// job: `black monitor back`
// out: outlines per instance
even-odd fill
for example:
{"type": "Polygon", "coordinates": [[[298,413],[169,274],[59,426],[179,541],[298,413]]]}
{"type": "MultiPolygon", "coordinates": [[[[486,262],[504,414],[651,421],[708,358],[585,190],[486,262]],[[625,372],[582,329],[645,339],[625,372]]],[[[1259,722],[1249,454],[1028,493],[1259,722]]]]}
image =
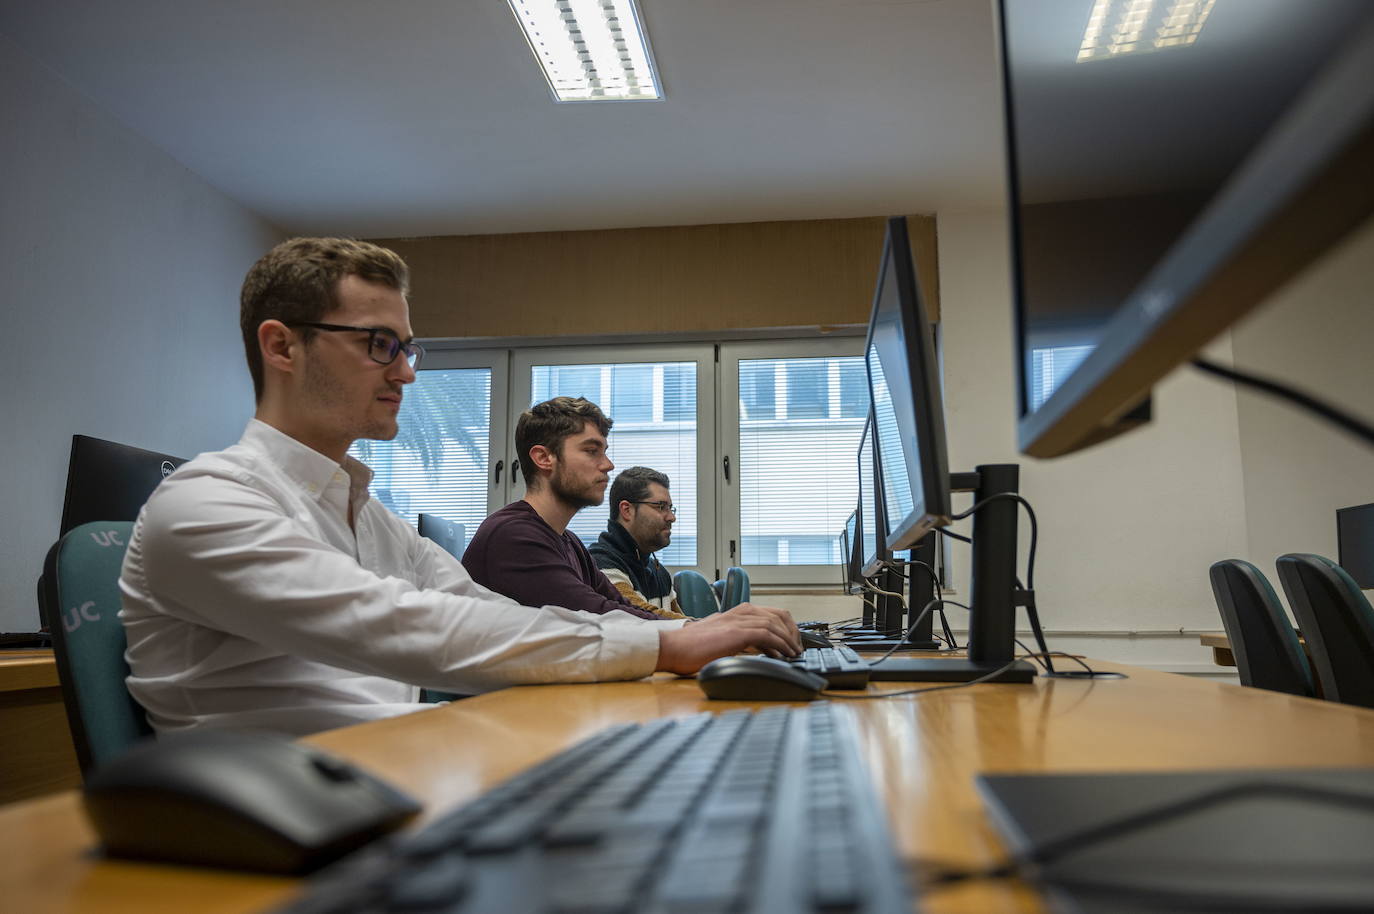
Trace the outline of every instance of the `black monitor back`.
{"type": "Polygon", "coordinates": [[[59,535],[64,535],[75,526],[94,521],[133,521],[157,485],[186,459],[83,435],[73,435],[66,490],[59,535]]]}
{"type": "Polygon", "coordinates": [[[1374,503],[1337,509],[1338,545],[1338,564],[1345,569],[1362,589],[1374,589],[1374,503]]]}

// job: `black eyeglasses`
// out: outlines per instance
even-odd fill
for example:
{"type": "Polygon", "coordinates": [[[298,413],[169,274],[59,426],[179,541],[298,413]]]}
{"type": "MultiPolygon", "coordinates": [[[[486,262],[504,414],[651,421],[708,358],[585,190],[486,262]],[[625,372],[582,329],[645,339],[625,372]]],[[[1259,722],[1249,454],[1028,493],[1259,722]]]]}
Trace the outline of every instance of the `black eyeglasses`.
{"type": "Polygon", "coordinates": [[[674,503],[665,501],[633,501],[632,504],[641,505],[647,505],[653,507],[661,513],[666,515],[668,514],[677,515],[674,503]]]}
{"type": "Polygon", "coordinates": [[[392,329],[381,327],[365,327],[301,321],[288,324],[294,327],[307,327],[334,332],[361,332],[369,334],[368,345],[368,355],[373,361],[383,365],[390,365],[402,351],[411,368],[418,368],[424,353],[423,347],[413,341],[404,343],[392,329]]]}

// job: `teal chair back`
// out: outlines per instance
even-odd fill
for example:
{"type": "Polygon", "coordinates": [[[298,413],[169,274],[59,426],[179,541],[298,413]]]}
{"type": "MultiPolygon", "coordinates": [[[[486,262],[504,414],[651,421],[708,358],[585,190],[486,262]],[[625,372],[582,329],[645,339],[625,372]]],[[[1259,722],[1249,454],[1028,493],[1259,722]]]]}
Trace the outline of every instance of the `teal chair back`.
{"type": "Polygon", "coordinates": [[[711,585],[704,576],[694,570],[682,570],[673,576],[674,587],[681,610],[687,615],[696,618],[701,618],[719,611],[719,605],[711,585]]]}
{"type": "Polygon", "coordinates": [[[1279,557],[1276,563],[1281,583],[1310,654],[1326,700],[1374,708],[1374,610],[1358,585],[1345,570],[1328,558],[1311,554],[1287,554],[1279,557]]]}
{"type": "Polygon", "coordinates": [[[51,548],[45,560],[43,575],[43,615],[53,637],[54,650],[70,731],[83,776],[152,731],[141,708],[129,694],[125,680],[130,671],[124,659],[126,640],[118,615],[121,603],[118,579],[133,524],[129,522],[91,522],[72,529],[51,548]]]}
{"type": "Polygon", "coordinates": [[[727,569],[724,592],[722,599],[722,610],[727,610],[750,600],[750,588],[748,575],[742,568],[733,566],[727,569]]]}

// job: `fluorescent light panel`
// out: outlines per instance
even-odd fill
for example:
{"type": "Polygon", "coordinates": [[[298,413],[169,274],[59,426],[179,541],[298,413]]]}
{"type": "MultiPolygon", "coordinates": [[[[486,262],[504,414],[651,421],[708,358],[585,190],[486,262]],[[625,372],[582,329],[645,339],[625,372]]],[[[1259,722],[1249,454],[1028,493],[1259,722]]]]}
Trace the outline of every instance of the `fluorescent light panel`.
{"type": "Polygon", "coordinates": [[[1154,0],[1095,0],[1077,57],[1078,62],[1111,58],[1133,53],[1142,53],[1195,43],[1216,0],[1169,0],[1165,3],[1154,0]]]}
{"type": "Polygon", "coordinates": [[[634,0],[507,0],[546,76],[557,101],[653,100],[662,98],[647,39],[634,0]]]}

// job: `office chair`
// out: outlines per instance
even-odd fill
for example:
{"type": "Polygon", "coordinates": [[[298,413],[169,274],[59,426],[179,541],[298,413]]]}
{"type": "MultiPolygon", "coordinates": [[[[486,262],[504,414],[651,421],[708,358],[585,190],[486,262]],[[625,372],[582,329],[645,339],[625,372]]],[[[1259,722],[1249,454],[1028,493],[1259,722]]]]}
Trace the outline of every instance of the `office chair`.
{"type": "Polygon", "coordinates": [[[733,566],[727,569],[724,591],[721,603],[722,610],[727,610],[750,600],[750,588],[748,575],[743,568],[733,566]]]}
{"type": "Polygon", "coordinates": [[[1312,674],[1298,638],[1276,593],[1260,569],[1243,560],[1229,559],[1213,564],[1208,573],[1220,614],[1236,660],[1242,685],[1310,697],[1314,695],[1312,674]]]}
{"type": "Polygon", "coordinates": [[[691,569],[680,571],[673,576],[674,589],[682,612],[695,618],[701,618],[719,611],[720,607],[713,588],[703,575],[691,569]]]}
{"type": "Polygon", "coordinates": [[[1374,610],[1358,586],[1345,570],[1327,558],[1310,554],[1289,554],[1278,557],[1277,568],[1281,583],[1308,648],[1326,700],[1374,708],[1374,610]]]}
{"type": "Polygon", "coordinates": [[[53,647],[70,731],[83,777],[142,737],[153,733],[144,711],[129,694],[125,680],[130,671],[124,659],[126,637],[118,616],[121,600],[117,582],[132,527],[132,522],[89,522],[71,530],[50,548],[44,563],[42,596],[44,620],[53,635],[53,647]]]}
{"type": "Polygon", "coordinates": [[[465,528],[463,524],[455,522],[434,514],[420,513],[418,517],[418,531],[420,535],[434,541],[457,559],[461,559],[466,545],[465,528]]]}

